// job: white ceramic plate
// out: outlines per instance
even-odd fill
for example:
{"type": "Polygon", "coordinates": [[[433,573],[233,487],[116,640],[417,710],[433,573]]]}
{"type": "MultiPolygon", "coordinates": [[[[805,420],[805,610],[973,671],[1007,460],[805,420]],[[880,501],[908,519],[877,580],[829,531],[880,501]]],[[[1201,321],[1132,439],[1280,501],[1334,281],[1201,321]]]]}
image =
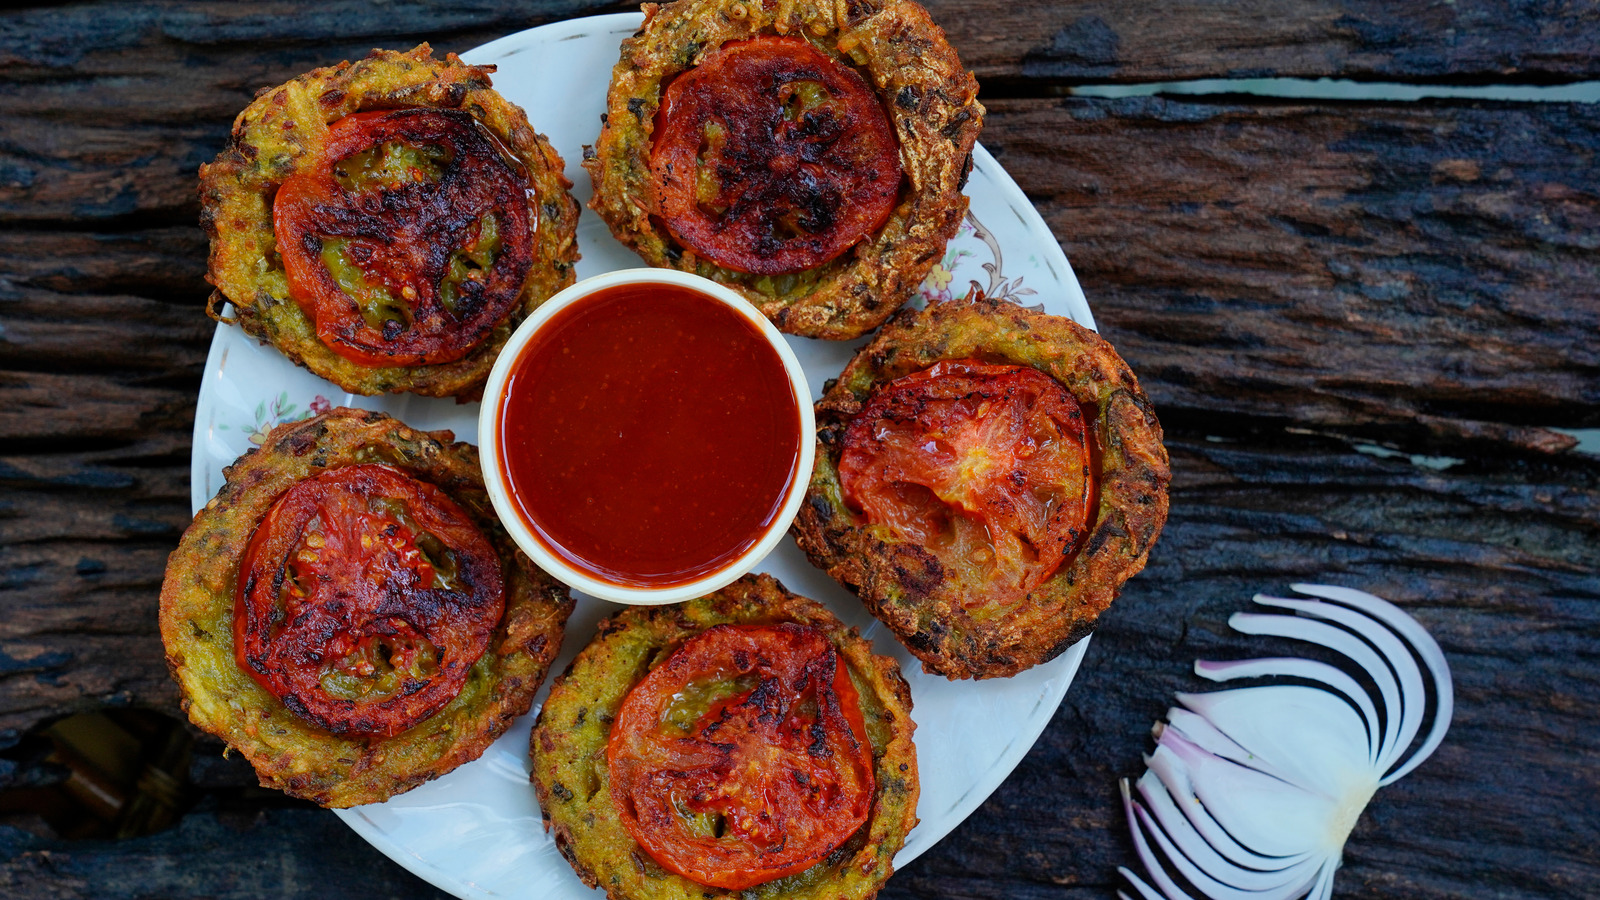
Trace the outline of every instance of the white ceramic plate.
{"type": "MultiPolygon", "coordinates": [[[[955,683],[922,672],[919,663],[846,592],[810,564],[788,538],[760,566],[792,590],[821,601],[872,641],[877,652],[897,658],[911,685],[922,788],[918,824],[894,862],[903,868],[968,816],[1014,768],[1053,716],[1084,654],[1086,640],[1053,661],[1010,679],[955,683]]],[[[477,761],[387,802],[337,812],[346,823],[391,858],[430,883],[464,898],[592,898],[544,832],[527,773],[531,714],[522,718],[477,761]]],[[[459,439],[476,442],[478,405],[411,396],[353,396],[298,367],[233,327],[219,326],[210,349],[197,408],[192,465],[192,504],[197,511],[222,485],[222,468],[260,441],[269,428],[336,404],[383,410],[422,430],[451,429],[459,439]]],[[[563,158],[580,204],[591,196],[589,176],[581,170],[582,146],[596,139],[610,71],[623,38],[637,30],[641,16],[629,13],[566,21],[513,34],[464,54],[469,63],[498,65],[495,88],[526,110],[535,128],[546,134],[563,158]]],[[[972,213],[921,290],[925,298],[964,294],[972,281],[991,295],[1037,304],[1093,328],[1090,311],[1067,260],[1036,211],[993,158],[979,146],[968,187],[972,213]]],[[[598,217],[585,209],[578,228],[580,278],[638,264],[637,257],[614,240],[598,217]]],[[[861,341],[844,344],[789,338],[815,391],[839,372],[861,341]]],[[[580,594],[555,671],[563,670],[612,605],[580,594]]]]}

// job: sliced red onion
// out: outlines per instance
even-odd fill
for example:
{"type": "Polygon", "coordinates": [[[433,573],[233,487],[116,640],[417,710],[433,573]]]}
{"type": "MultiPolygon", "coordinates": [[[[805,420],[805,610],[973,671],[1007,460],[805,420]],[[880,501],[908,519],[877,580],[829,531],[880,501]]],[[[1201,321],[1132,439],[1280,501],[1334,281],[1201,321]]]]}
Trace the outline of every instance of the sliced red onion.
{"type": "Polygon", "coordinates": [[[1339,652],[1368,675],[1370,688],[1340,668],[1319,661],[1291,658],[1196,663],[1196,673],[1217,682],[1278,675],[1316,684],[1275,684],[1177,696],[1180,703],[1154,731],[1157,742],[1134,796],[1126,779],[1122,783],[1123,803],[1148,882],[1126,868],[1119,869],[1143,900],[1194,900],[1173,875],[1210,900],[1288,900],[1329,897],[1345,841],[1375,790],[1401,777],[1433,753],[1447,730],[1454,705],[1449,668],[1436,642],[1408,614],[1379,597],[1347,588],[1296,584],[1293,589],[1315,600],[1255,596],[1257,604],[1295,611],[1296,616],[1238,613],[1229,619],[1236,631],[1304,640],[1339,652]],[[1422,728],[1431,683],[1434,705],[1429,733],[1414,750],[1410,748],[1422,728]]]}

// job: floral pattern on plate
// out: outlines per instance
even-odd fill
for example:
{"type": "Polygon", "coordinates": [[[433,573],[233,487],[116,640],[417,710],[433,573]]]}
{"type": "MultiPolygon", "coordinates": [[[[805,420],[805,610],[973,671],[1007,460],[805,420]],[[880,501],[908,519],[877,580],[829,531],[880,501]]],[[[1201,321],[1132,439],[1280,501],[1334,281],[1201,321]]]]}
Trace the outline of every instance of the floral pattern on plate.
{"type": "MultiPolygon", "coordinates": [[[[951,240],[941,261],[935,264],[920,288],[919,295],[924,301],[946,301],[976,290],[993,299],[1021,302],[1021,298],[1036,295],[1034,288],[1024,286],[1024,275],[1007,278],[1003,273],[1004,262],[1002,248],[992,232],[986,228],[969,209],[956,235],[951,240]],[[981,282],[974,271],[974,261],[985,257],[989,260],[976,265],[987,273],[987,279],[981,282]]],[[[1036,254],[1029,256],[1034,268],[1040,268],[1036,254]]]]}
{"type": "MultiPolygon", "coordinates": [[[[262,445],[268,432],[279,424],[301,421],[311,416],[325,412],[332,408],[332,404],[326,397],[319,393],[308,402],[306,410],[300,411],[298,405],[290,402],[287,391],[280,391],[277,397],[272,399],[270,406],[266,400],[259,402],[254,411],[254,420],[252,424],[236,425],[231,428],[247,435],[249,443],[258,447],[262,445]]],[[[217,428],[222,431],[230,430],[230,425],[220,423],[217,428]]]]}

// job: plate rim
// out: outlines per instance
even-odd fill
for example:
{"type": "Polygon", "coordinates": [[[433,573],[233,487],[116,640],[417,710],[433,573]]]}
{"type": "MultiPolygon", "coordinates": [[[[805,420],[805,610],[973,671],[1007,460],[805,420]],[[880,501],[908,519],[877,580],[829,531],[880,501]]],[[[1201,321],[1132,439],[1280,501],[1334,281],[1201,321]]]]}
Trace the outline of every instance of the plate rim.
{"type": "MultiPolygon", "coordinates": [[[[1051,675],[1059,687],[1041,693],[1034,708],[1047,703],[1050,711],[1031,725],[1017,731],[992,764],[947,810],[929,813],[941,817],[942,830],[929,838],[931,822],[922,822],[910,833],[922,839],[901,849],[893,861],[897,873],[960,826],[1012,774],[1051,722],[1075,679],[1091,640],[1087,636],[1049,664],[1061,669],[1051,675]]],[[[978,142],[973,149],[974,167],[984,170],[1005,205],[1018,215],[1026,231],[1044,236],[1044,263],[1059,280],[1068,317],[1092,330],[1098,330],[1087,300],[1059,241],[1022,189],[987,148],[978,142]]],[[[467,64],[490,64],[539,45],[584,38],[599,30],[608,35],[633,33],[642,21],[642,13],[624,12],[559,20],[513,32],[458,54],[467,64]]],[[[395,841],[362,812],[364,806],[332,810],[353,831],[401,867],[439,889],[464,898],[494,898],[502,895],[444,868],[395,841]]],[[[209,347],[197,401],[190,466],[191,506],[198,512],[211,498],[205,491],[212,461],[204,451],[215,423],[216,383],[226,363],[227,342],[237,336],[230,325],[219,321],[209,347]],[[212,365],[220,352],[223,362],[212,365]]],[[[556,673],[547,674],[546,685],[556,673]]]]}

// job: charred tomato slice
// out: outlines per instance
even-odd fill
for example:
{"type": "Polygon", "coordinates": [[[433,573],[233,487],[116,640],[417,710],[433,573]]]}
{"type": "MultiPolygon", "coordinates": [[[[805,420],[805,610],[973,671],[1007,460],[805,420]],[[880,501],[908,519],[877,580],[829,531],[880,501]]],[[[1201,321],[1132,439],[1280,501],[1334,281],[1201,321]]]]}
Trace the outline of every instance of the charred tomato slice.
{"type": "Polygon", "coordinates": [[[341,356],[368,366],[406,366],[444,363],[459,359],[477,345],[516,306],[532,263],[532,226],[526,177],[481,124],[465,112],[438,109],[407,109],[353,114],[331,125],[322,153],[281,184],[273,202],[274,232],[294,300],[314,322],[318,339],[341,356]]]}
{"type": "Polygon", "coordinates": [[[977,360],[947,360],[879,387],[847,427],[837,470],[846,503],[901,540],[922,544],[948,565],[978,574],[982,589],[969,593],[970,603],[1017,599],[1049,579],[1084,534],[1092,508],[1091,445],[1080,406],[1060,384],[1032,367],[986,364],[977,360]]]}
{"type": "Polygon", "coordinates": [[[802,38],[767,36],[726,44],[668,84],[655,119],[651,153],[655,212],[678,241],[726,269],[769,276],[804,271],[835,258],[882,227],[896,203],[901,177],[898,146],[892,126],[871,86],[854,70],[820,52],[802,38]]]}
{"type": "Polygon", "coordinates": [[[607,753],[613,801],[628,832],[664,868],[708,886],[738,890],[808,869],[841,845],[866,822],[874,793],[873,763],[858,697],[843,659],[821,631],[806,625],[784,623],[773,625],[720,625],[689,639],[629,691],[614,722],[607,753]]]}
{"type": "Polygon", "coordinates": [[[471,668],[484,653],[504,608],[503,580],[495,550],[464,511],[440,489],[386,465],[364,464],[335,469],[294,484],[272,507],[254,533],[242,562],[234,621],[236,660],[242,670],[299,716],[333,733],[390,737],[411,728],[439,710],[460,692],[471,668]]]}

